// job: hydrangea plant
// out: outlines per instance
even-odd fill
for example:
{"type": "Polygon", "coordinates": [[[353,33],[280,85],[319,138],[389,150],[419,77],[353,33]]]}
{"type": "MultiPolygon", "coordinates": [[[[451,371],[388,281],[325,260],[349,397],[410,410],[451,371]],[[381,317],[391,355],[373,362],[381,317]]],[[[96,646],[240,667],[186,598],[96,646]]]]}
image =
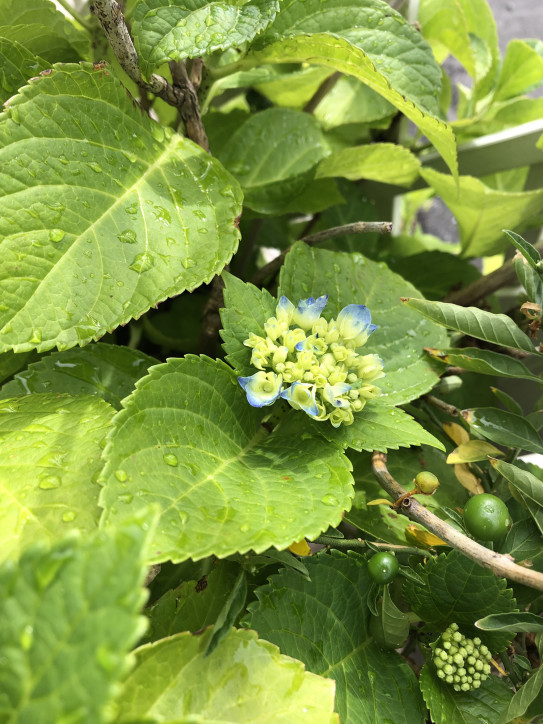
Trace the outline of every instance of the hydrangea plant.
{"type": "Polygon", "coordinates": [[[543,79],[542,47],[538,40],[512,40],[503,56],[486,0],[0,0],[0,553],[0,722],[50,724],[197,722],[293,724],[508,724],[541,719],[542,672],[543,552],[543,471],[521,453],[542,454],[541,337],[543,296],[542,247],[504,229],[540,224],[543,190],[536,188],[543,101],[530,93],[543,79]],[[438,195],[456,217],[459,240],[449,244],[419,229],[419,207],[438,195]],[[518,254],[498,273],[483,277],[472,259],[503,254],[511,243],[518,254]],[[473,80],[453,90],[442,63],[451,52],[473,80]],[[513,268],[522,286],[500,299],[489,292],[510,281],[513,268]],[[449,97],[460,99],[448,123],[449,97]]]}

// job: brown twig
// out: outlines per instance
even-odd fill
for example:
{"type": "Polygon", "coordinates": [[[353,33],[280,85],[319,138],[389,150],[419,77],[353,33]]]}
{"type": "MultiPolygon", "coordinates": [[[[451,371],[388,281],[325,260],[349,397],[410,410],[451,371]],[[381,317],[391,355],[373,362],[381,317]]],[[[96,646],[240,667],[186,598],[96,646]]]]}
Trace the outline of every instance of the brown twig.
{"type": "MultiPolygon", "coordinates": [[[[444,301],[463,306],[471,306],[503,287],[516,283],[517,279],[514,267],[514,260],[509,260],[493,272],[476,280],[462,289],[453,292],[446,296],[444,301]]],[[[543,251],[543,242],[539,241],[534,247],[538,251],[543,251]]]]}
{"type": "Polygon", "coordinates": [[[324,80],[320,85],[315,93],[303,108],[303,112],[312,113],[323,99],[332,89],[334,87],[341,76],[341,73],[335,72],[324,80]]]}
{"type": "Polygon", "coordinates": [[[224,306],[223,292],[224,288],[224,282],[221,276],[215,276],[211,285],[211,291],[202,313],[202,320],[199,345],[201,353],[212,357],[216,357],[216,348],[218,340],[218,334],[221,324],[219,309],[224,306]]]}
{"type": "Polygon", "coordinates": [[[178,109],[187,129],[187,136],[207,150],[209,150],[204,128],[201,121],[199,107],[195,90],[189,78],[184,76],[172,85],[162,76],[153,73],[146,82],[139,67],[137,53],[120,7],[116,0],[94,0],[91,10],[97,17],[107,37],[111,47],[122,68],[127,74],[141,89],[152,93],[178,109]]]}
{"type": "Polygon", "coordinates": [[[455,417],[459,415],[459,410],[454,406],[432,395],[425,395],[424,398],[429,404],[447,414],[455,417]]]}
{"type": "MultiPolygon", "coordinates": [[[[412,498],[407,498],[401,506],[399,510],[410,519],[420,524],[457,550],[480,565],[493,571],[497,576],[504,577],[539,590],[543,590],[543,574],[539,572],[516,564],[511,556],[497,553],[486,548],[449,525],[429,511],[422,505],[412,498]]],[[[372,455],[372,469],[375,476],[390,496],[395,500],[402,496],[406,492],[390,474],[387,468],[387,459],[386,454],[375,451],[372,455]]]]}
{"type": "MultiPolygon", "coordinates": [[[[350,224],[330,228],[302,238],[301,240],[307,244],[313,246],[329,239],[347,234],[378,233],[384,234],[391,233],[392,229],[392,222],[355,222],[350,224]]],[[[282,265],[288,252],[292,249],[290,246],[274,259],[256,272],[251,281],[254,285],[262,284],[266,278],[273,275],[282,265]]]]}

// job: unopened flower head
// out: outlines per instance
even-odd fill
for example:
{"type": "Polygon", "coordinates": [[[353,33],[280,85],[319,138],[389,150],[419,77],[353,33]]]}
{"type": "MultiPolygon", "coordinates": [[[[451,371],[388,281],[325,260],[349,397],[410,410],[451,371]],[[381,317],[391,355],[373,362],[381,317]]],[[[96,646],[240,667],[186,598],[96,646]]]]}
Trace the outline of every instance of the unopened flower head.
{"type": "Polygon", "coordinates": [[[337,318],[329,321],[321,316],[329,297],[325,295],[315,299],[311,297],[300,301],[296,307],[285,295],[278,300],[275,316],[268,319],[264,325],[265,337],[251,333],[243,344],[252,349],[251,363],[258,370],[254,375],[237,378],[245,391],[250,404],[256,407],[269,406],[280,398],[284,399],[295,409],[301,410],[317,421],[329,420],[334,427],[351,424],[356,413],[361,411],[368,400],[378,396],[381,390],[372,383],[384,375],[382,362],[376,354],[360,355],[358,350],[377,327],[372,323],[369,309],[365,305],[349,304],[341,310],[337,318]]]}

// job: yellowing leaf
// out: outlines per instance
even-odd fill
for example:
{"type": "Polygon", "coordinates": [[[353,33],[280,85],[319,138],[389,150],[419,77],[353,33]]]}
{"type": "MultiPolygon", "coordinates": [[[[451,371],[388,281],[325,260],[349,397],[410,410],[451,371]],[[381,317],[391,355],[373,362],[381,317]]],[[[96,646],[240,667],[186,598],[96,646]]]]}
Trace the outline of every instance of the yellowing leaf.
{"type": "Polygon", "coordinates": [[[454,465],[455,475],[462,486],[472,493],[477,494],[484,493],[484,490],[478,478],[472,473],[467,464],[457,464],[454,465]]]}
{"type": "Polygon", "coordinates": [[[311,548],[310,548],[305,539],[300,540],[302,541],[292,543],[289,547],[288,550],[292,553],[296,555],[303,556],[308,556],[312,554],[311,548]]]}
{"type": "Polygon", "coordinates": [[[503,456],[504,453],[490,443],[482,440],[471,440],[459,445],[447,458],[447,463],[451,464],[460,463],[465,463],[481,461],[486,461],[489,456],[503,456]]]}
{"type": "Polygon", "coordinates": [[[418,528],[416,524],[409,524],[405,530],[405,537],[407,542],[423,548],[431,548],[437,546],[447,546],[448,544],[432,533],[418,528]]]}
{"type": "Polygon", "coordinates": [[[457,423],[451,422],[443,423],[443,429],[446,434],[458,445],[469,442],[469,433],[462,426],[457,423]]]}
{"type": "Polygon", "coordinates": [[[376,505],[387,505],[391,507],[395,506],[394,505],[391,501],[386,499],[378,498],[367,502],[367,506],[376,505]]]}

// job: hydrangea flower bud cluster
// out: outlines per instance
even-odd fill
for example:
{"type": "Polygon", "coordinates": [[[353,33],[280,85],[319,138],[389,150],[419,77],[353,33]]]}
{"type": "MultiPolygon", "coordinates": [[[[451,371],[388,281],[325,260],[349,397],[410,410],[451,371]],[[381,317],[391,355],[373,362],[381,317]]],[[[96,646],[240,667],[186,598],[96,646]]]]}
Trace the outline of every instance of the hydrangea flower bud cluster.
{"type": "Polygon", "coordinates": [[[467,638],[459,632],[457,623],[451,623],[442,635],[440,640],[441,644],[434,649],[433,660],[437,670],[437,675],[447,683],[452,684],[455,691],[467,691],[479,688],[482,682],[490,675],[491,669],[490,665],[491,653],[478,637],[471,639],[467,638]]]}
{"type": "Polygon", "coordinates": [[[300,300],[297,307],[283,295],[278,301],[275,316],[268,319],[264,325],[266,337],[251,333],[244,344],[252,349],[251,364],[260,371],[251,376],[238,378],[250,404],[256,407],[271,405],[279,398],[285,399],[295,409],[300,409],[317,421],[329,420],[334,427],[352,424],[354,413],[361,411],[368,400],[377,396],[381,391],[372,383],[384,375],[382,362],[376,354],[360,355],[357,351],[377,327],[371,323],[371,315],[366,306],[352,304],[343,308],[336,319],[328,321],[320,316],[329,298],[325,296],[300,300]]]}

